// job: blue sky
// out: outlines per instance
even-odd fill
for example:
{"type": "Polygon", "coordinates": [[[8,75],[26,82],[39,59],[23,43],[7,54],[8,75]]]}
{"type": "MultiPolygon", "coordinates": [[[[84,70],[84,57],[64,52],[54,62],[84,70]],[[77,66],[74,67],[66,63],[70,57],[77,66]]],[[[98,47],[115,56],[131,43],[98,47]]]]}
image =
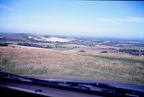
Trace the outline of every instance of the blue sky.
{"type": "Polygon", "coordinates": [[[85,0],[0,0],[0,32],[6,32],[27,33],[31,33],[61,35],[67,35],[98,36],[116,37],[131,38],[144,38],[144,1],[97,1],[91,0],[93,1],[85,0]]]}

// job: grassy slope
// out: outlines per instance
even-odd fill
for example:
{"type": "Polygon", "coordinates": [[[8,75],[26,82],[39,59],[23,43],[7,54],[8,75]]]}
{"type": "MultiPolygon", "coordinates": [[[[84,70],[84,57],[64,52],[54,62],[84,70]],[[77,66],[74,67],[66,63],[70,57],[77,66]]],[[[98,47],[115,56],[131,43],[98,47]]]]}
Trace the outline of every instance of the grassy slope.
{"type": "Polygon", "coordinates": [[[7,34],[3,33],[4,34],[0,34],[0,37],[5,37],[9,39],[15,39],[21,41],[29,42],[29,40],[27,40],[24,36],[24,34],[19,33],[15,34],[11,33],[7,34]]]}
{"type": "Polygon", "coordinates": [[[61,51],[42,49],[22,48],[21,48],[0,47],[0,71],[10,72],[11,73],[23,75],[34,75],[45,74],[49,75],[68,76],[80,76],[89,77],[107,80],[113,80],[121,82],[125,82],[139,84],[143,85],[144,81],[144,62],[142,58],[125,57],[125,56],[118,57],[102,55],[91,55],[75,53],[59,52],[61,51]]]}

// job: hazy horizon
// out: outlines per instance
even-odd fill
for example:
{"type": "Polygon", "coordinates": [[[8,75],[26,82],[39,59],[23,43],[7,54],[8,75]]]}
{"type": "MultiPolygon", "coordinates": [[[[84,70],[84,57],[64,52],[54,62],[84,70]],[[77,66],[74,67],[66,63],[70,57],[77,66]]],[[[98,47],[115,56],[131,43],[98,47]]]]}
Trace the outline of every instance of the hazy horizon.
{"type": "Polygon", "coordinates": [[[70,0],[1,0],[0,3],[0,34],[1,32],[18,33],[30,33],[48,35],[54,35],[81,36],[86,36],[107,37],[130,38],[144,38],[144,12],[143,14],[144,6],[144,1],[100,1],[70,0]]]}
{"type": "Polygon", "coordinates": [[[16,32],[18,33],[12,32],[0,32],[0,34],[32,34],[36,35],[34,34],[39,35],[44,35],[57,37],[61,37],[74,38],[87,38],[85,39],[90,38],[104,39],[110,39],[114,40],[112,39],[117,40],[133,40],[140,41],[144,41],[144,38],[137,38],[129,37],[131,38],[121,37],[117,37],[103,36],[93,36],[85,35],[87,36],[81,35],[66,35],[52,34],[48,34],[44,33],[46,34],[36,33],[22,33],[16,32]]]}

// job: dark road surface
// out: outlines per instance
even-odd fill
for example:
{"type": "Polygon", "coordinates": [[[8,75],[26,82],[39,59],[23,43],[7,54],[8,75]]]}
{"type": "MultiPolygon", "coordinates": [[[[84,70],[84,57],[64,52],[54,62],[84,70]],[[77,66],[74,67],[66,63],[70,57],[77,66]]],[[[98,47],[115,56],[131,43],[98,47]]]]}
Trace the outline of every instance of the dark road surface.
{"type": "Polygon", "coordinates": [[[6,87],[12,89],[21,90],[19,91],[24,91],[37,94],[35,91],[35,90],[40,89],[42,89],[42,92],[38,93],[39,94],[52,97],[103,97],[101,96],[100,96],[89,94],[77,92],[65,90],[53,88],[44,86],[33,85],[25,84],[10,82],[0,82],[0,87],[6,87]]]}
{"type": "Polygon", "coordinates": [[[144,88],[143,86],[131,85],[119,83],[102,82],[98,82],[87,80],[82,80],[60,79],[56,79],[50,78],[52,79],[47,78],[29,77],[20,76],[7,73],[1,72],[0,83],[0,91],[1,95],[0,96],[7,97],[15,96],[36,97],[105,97],[144,97],[144,88]],[[104,96],[99,96],[99,95],[103,95],[104,96]]]}

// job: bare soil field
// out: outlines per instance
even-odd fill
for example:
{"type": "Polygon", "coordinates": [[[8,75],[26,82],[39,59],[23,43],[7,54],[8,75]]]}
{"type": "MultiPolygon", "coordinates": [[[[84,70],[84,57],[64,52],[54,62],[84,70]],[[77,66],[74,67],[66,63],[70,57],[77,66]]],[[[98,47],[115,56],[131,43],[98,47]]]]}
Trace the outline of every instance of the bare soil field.
{"type": "Polygon", "coordinates": [[[57,76],[61,77],[65,76],[70,77],[74,77],[91,78],[103,80],[108,80],[135,84],[144,85],[144,59],[143,57],[139,57],[127,55],[115,54],[105,54],[95,53],[91,54],[86,52],[82,53],[74,50],[66,51],[61,51],[49,49],[45,49],[28,47],[14,47],[16,48],[10,47],[0,47],[0,71],[12,73],[22,75],[36,75],[53,76],[57,76]]]}

